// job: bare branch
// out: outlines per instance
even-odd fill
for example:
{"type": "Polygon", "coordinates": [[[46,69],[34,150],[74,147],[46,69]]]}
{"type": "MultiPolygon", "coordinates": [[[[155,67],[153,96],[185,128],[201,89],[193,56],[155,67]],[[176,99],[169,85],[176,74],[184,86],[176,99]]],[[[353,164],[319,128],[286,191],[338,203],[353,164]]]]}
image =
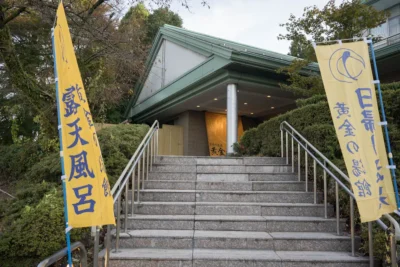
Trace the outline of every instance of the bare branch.
{"type": "Polygon", "coordinates": [[[99,0],[89,9],[88,13],[89,17],[96,9],[97,8],[107,0],[99,0]]]}
{"type": "Polygon", "coordinates": [[[4,27],[6,24],[18,17],[21,13],[25,12],[26,8],[27,7],[20,7],[19,9],[14,12],[9,16],[7,18],[6,17],[2,23],[0,20],[0,29],[4,27]]]}

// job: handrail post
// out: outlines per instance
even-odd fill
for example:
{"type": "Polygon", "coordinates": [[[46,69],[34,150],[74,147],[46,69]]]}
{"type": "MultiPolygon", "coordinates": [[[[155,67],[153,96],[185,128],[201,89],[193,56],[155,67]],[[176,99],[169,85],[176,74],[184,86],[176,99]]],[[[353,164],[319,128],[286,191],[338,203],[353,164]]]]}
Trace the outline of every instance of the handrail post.
{"type": "Polygon", "coordinates": [[[398,266],[397,263],[397,244],[396,237],[394,233],[395,233],[395,231],[393,223],[390,224],[391,233],[390,237],[391,253],[391,257],[392,267],[394,267],[398,266]]]}
{"type": "Polygon", "coordinates": [[[134,215],[134,206],[135,190],[135,174],[136,168],[137,167],[133,168],[132,172],[131,181],[132,186],[131,187],[132,192],[131,197],[131,215],[134,215]]]}
{"type": "Polygon", "coordinates": [[[314,193],[314,204],[317,204],[317,171],[316,160],[314,159],[313,163],[314,179],[314,183],[313,187],[314,193]]]}
{"type": "Polygon", "coordinates": [[[154,132],[152,136],[151,135],[150,148],[150,171],[152,171],[153,161],[154,160],[153,153],[154,148],[153,150],[154,143],[153,145],[154,141],[154,132]]]}
{"type": "Polygon", "coordinates": [[[283,131],[281,128],[280,133],[281,131],[281,156],[283,159],[284,155],[284,141],[283,143],[284,139],[283,134],[284,136],[283,131]]]}
{"type": "Polygon", "coordinates": [[[137,171],[137,191],[138,189],[137,198],[137,202],[139,206],[140,203],[140,192],[141,186],[140,188],[141,176],[141,169],[140,171],[141,165],[141,159],[139,158],[137,166],[138,166],[137,171]]]}
{"type": "Polygon", "coordinates": [[[159,128],[158,126],[156,133],[156,156],[160,155],[159,154],[159,128]]]}
{"type": "Polygon", "coordinates": [[[368,231],[369,247],[369,253],[370,267],[373,267],[374,265],[373,248],[373,237],[372,226],[372,222],[368,222],[368,231]]]}
{"type": "Polygon", "coordinates": [[[148,180],[149,168],[150,152],[150,147],[148,143],[147,147],[147,151],[146,156],[147,156],[146,167],[146,181],[148,180]]]}
{"type": "Polygon", "coordinates": [[[295,173],[294,164],[294,146],[293,131],[292,133],[291,144],[292,160],[292,173],[295,173]]]}
{"type": "MultiPolygon", "coordinates": [[[[305,191],[308,192],[308,155],[307,150],[305,150],[305,191]]],[[[306,149],[307,149],[307,143],[306,145],[306,149]]]]}
{"type": "Polygon", "coordinates": [[[109,265],[110,254],[111,246],[111,225],[107,225],[106,232],[107,230],[106,237],[106,244],[105,267],[108,267],[109,265]]]}
{"type": "Polygon", "coordinates": [[[285,133],[286,137],[286,164],[289,164],[289,147],[288,136],[288,132],[285,133]]]}
{"type": "Polygon", "coordinates": [[[146,150],[147,149],[143,148],[142,161],[142,190],[144,190],[145,174],[145,168],[146,154],[146,150]]]}
{"type": "Polygon", "coordinates": [[[298,145],[298,181],[301,181],[301,147],[299,142],[298,145]]]}
{"type": "Polygon", "coordinates": [[[116,234],[116,241],[115,248],[114,252],[117,253],[118,251],[119,246],[120,230],[120,221],[121,203],[121,194],[118,198],[117,203],[117,217],[116,234]]]}
{"type": "Polygon", "coordinates": [[[351,239],[351,248],[352,256],[355,256],[355,238],[354,221],[354,201],[351,195],[350,198],[350,221],[351,239]]]}
{"type": "Polygon", "coordinates": [[[92,230],[94,230],[94,245],[93,262],[93,266],[98,266],[98,262],[99,258],[98,254],[99,250],[99,233],[100,229],[96,226],[93,226],[92,230]]]}
{"type": "MultiPolygon", "coordinates": [[[[328,218],[327,211],[327,178],[326,171],[325,168],[323,173],[324,187],[324,209],[325,213],[324,214],[325,218],[328,218]]],[[[324,166],[326,169],[326,163],[324,160],[324,166]]]]}
{"type": "Polygon", "coordinates": [[[335,182],[335,188],[336,204],[336,217],[337,231],[337,235],[340,235],[340,216],[339,199],[339,187],[337,182],[335,182]]]}
{"type": "MultiPolygon", "coordinates": [[[[124,217],[124,232],[127,233],[128,231],[127,227],[128,221],[128,210],[129,188],[129,179],[128,179],[125,186],[125,200],[124,217]]],[[[133,206],[133,203],[132,204],[133,206]]]]}

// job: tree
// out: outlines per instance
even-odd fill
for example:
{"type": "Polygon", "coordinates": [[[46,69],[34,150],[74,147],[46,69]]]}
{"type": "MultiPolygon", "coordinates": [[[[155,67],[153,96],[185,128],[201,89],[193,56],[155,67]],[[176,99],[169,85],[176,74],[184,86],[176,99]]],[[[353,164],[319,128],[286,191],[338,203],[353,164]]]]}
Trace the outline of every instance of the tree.
{"type": "MultiPolygon", "coordinates": [[[[132,88],[142,72],[149,41],[147,33],[147,21],[150,14],[141,3],[120,21],[122,8],[120,0],[65,0],[64,4],[67,15],[79,65],[93,116],[98,121],[104,121],[111,120],[116,123],[120,121],[123,108],[120,103],[132,93],[132,88]],[[125,20],[131,16],[129,29],[124,28],[125,20]],[[131,28],[133,20],[137,21],[131,28]]],[[[12,98],[18,97],[18,101],[4,101],[9,105],[21,105],[40,127],[40,134],[45,134],[53,137],[57,136],[57,126],[51,39],[51,30],[57,9],[58,1],[50,0],[0,0],[0,77],[7,77],[2,80],[0,97],[5,98],[6,92],[12,92],[12,98]]],[[[164,8],[168,8],[172,1],[177,1],[189,9],[189,0],[149,0],[145,2],[155,4],[164,8]]],[[[169,23],[174,16],[167,12],[166,21],[157,18],[156,22],[169,23]]],[[[32,129],[37,132],[37,126],[28,131],[30,137],[32,129]]],[[[5,114],[0,114],[2,123],[5,114]]],[[[7,110],[16,110],[11,107],[7,110]]],[[[16,120],[14,124],[20,121],[16,120]]]]}
{"type": "Polygon", "coordinates": [[[324,8],[320,9],[315,6],[306,7],[303,14],[300,18],[290,15],[288,22],[280,25],[286,29],[287,33],[278,35],[278,40],[287,40],[291,41],[290,54],[296,56],[303,58],[303,60],[294,60],[290,66],[278,70],[278,72],[287,74],[289,84],[281,85],[284,89],[292,91],[298,96],[307,97],[317,94],[325,94],[321,78],[318,73],[312,72],[304,73],[304,68],[312,62],[316,62],[316,56],[310,40],[311,39],[317,42],[344,39],[363,36],[366,30],[377,27],[387,20],[388,13],[384,11],[379,11],[368,5],[362,4],[361,0],[345,0],[337,7],[334,0],[330,0],[324,8]]]}
{"type": "Polygon", "coordinates": [[[171,11],[167,8],[158,8],[160,9],[156,9],[153,13],[149,15],[147,23],[147,40],[150,44],[155,37],[160,27],[164,25],[165,24],[174,25],[172,26],[182,27],[182,18],[177,14],[171,11]]]}

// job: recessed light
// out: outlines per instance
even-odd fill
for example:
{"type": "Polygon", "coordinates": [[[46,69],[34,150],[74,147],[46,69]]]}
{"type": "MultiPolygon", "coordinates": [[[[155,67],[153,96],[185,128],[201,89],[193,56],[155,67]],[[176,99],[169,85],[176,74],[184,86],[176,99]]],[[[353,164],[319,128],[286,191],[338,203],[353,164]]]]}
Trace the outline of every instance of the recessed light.
{"type": "Polygon", "coordinates": [[[200,108],[200,105],[197,105],[197,108],[200,108]]]}
{"type": "Polygon", "coordinates": [[[274,107],[271,107],[271,109],[274,109],[274,107]]]}
{"type": "Polygon", "coordinates": [[[249,103],[244,103],[244,105],[247,105],[249,103]]]}
{"type": "Polygon", "coordinates": [[[215,98],[214,98],[215,101],[219,99],[215,98]]]}
{"type": "Polygon", "coordinates": [[[271,98],[271,96],[269,95],[267,95],[267,98],[271,98]]]}
{"type": "Polygon", "coordinates": [[[254,113],[251,113],[252,116],[254,113]]]}

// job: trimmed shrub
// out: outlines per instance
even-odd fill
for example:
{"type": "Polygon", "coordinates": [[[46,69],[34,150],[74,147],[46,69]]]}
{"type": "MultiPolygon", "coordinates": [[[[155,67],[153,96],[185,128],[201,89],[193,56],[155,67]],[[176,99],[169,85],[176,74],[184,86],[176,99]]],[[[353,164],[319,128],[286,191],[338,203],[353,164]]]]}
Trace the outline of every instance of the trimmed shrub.
{"type": "Polygon", "coordinates": [[[304,99],[300,99],[296,100],[296,105],[299,107],[301,107],[312,104],[315,104],[322,101],[327,101],[326,95],[314,95],[314,96],[304,99]]]}
{"type": "MultiPolygon", "coordinates": [[[[19,211],[20,216],[11,223],[0,239],[0,258],[3,266],[35,266],[42,260],[65,246],[65,228],[63,214],[63,200],[61,191],[53,186],[36,205],[26,205],[23,209],[19,211]]],[[[71,230],[71,240],[81,240],[83,236],[88,234],[89,230],[81,228],[71,230]]]]}
{"type": "Polygon", "coordinates": [[[100,144],[108,177],[111,185],[113,185],[120,175],[130,159],[149,129],[148,125],[141,125],[121,124],[116,126],[105,128],[98,132],[98,137],[100,144]]]}

